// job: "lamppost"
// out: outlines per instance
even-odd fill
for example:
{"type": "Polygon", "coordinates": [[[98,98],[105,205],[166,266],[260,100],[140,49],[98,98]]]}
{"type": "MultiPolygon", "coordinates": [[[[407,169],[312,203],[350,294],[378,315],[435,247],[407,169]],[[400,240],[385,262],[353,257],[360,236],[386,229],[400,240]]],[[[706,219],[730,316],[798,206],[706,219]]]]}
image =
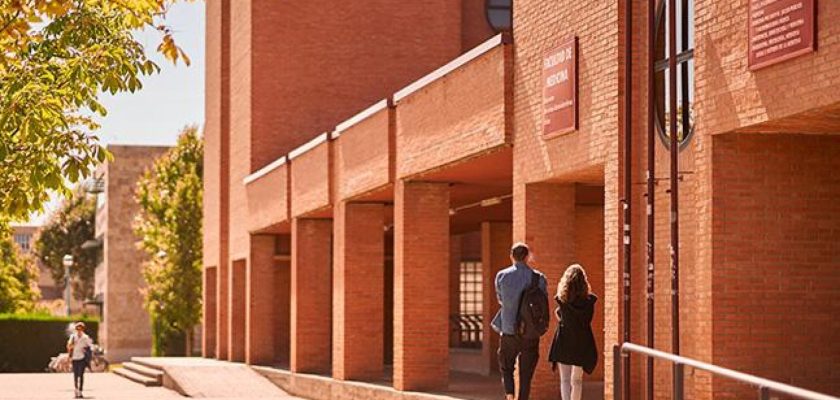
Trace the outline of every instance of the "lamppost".
{"type": "Polygon", "coordinates": [[[65,278],[65,294],[64,292],[66,307],[66,315],[69,316],[71,315],[70,301],[71,301],[70,276],[70,269],[74,263],[73,255],[68,254],[63,257],[63,262],[65,278]]]}

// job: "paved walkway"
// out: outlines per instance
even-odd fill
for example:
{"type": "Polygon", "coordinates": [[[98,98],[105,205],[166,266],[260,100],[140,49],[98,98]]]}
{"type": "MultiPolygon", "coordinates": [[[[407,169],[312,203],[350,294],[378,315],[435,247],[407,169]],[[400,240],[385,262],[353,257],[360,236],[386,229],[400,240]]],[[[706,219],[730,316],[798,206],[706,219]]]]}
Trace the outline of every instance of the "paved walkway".
{"type": "MultiPolygon", "coordinates": [[[[182,388],[192,397],[219,400],[237,400],[266,399],[291,400],[300,398],[290,396],[261,376],[243,365],[212,365],[198,366],[194,365],[170,366],[182,388]]],[[[72,375],[68,373],[29,373],[27,374],[0,374],[0,400],[67,400],[74,398],[72,375]]],[[[172,399],[187,399],[175,391],[161,387],[145,387],[112,373],[86,373],[85,378],[85,398],[99,400],[172,399]]]]}
{"type": "MultiPolygon", "coordinates": [[[[30,373],[26,374],[0,374],[0,400],[66,400],[73,399],[74,394],[73,389],[72,375],[68,373],[30,373]]],[[[85,390],[84,394],[86,399],[106,400],[139,399],[185,399],[177,393],[163,387],[148,388],[111,373],[86,373],[85,378],[85,390]]]]}
{"type": "Polygon", "coordinates": [[[152,365],[164,370],[167,376],[179,386],[181,392],[192,398],[261,399],[265,398],[291,400],[300,398],[291,396],[276,386],[267,379],[244,364],[227,362],[203,358],[174,357],[170,358],[134,357],[133,361],[148,365],[152,365]]]}

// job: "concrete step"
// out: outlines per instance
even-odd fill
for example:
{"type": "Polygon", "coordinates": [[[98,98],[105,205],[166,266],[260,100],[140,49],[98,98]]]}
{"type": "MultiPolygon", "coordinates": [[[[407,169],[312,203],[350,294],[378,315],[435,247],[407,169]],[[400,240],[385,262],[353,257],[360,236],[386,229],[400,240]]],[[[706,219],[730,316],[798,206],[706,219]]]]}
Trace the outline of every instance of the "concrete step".
{"type": "Polygon", "coordinates": [[[157,379],[148,377],[125,368],[120,368],[113,370],[115,374],[130,380],[143,385],[147,387],[158,386],[163,385],[157,379]]]}
{"type": "Polygon", "coordinates": [[[159,361],[159,358],[155,357],[131,357],[131,363],[137,364],[148,368],[158,370],[162,372],[163,368],[159,361]]]}
{"type": "Polygon", "coordinates": [[[152,378],[158,381],[162,385],[164,372],[162,370],[133,362],[126,362],[122,364],[123,368],[136,373],[147,377],[152,378]]]}

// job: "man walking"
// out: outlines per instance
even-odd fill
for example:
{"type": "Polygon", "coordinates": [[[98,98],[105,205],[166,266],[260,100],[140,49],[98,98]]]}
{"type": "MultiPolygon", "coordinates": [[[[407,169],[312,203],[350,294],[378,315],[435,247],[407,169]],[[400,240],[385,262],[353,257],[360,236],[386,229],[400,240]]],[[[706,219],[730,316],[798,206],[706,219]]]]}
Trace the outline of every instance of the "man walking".
{"type": "Polygon", "coordinates": [[[514,370],[517,359],[519,360],[519,380],[520,384],[518,400],[528,400],[532,378],[539,358],[539,337],[548,330],[548,299],[545,276],[528,265],[530,258],[530,249],[525,243],[519,242],[512,245],[510,257],[514,264],[496,273],[495,286],[498,300],[501,306],[491,325],[501,336],[498,358],[505,392],[506,400],[514,400],[514,370]]]}
{"type": "Polygon", "coordinates": [[[67,345],[67,350],[70,355],[72,362],[72,367],[74,378],[75,398],[83,398],[82,391],[83,390],[84,372],[89,360],[89,356],[85,353],[90,351],[93,343],[91,338],[85,334],[85,323],[80,321],[75,324],[75,333],[70,336],[67,345]]]}

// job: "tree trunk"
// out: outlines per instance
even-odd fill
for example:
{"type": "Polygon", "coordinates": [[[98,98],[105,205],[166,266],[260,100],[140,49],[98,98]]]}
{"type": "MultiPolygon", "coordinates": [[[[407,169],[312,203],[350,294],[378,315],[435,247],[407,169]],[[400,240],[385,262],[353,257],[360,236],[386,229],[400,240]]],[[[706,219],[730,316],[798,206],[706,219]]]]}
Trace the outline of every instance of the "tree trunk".
{"type": "Polygon", "coordinates": [[[185,354],[187,357],[191,357],[192,355],[193,330],[188,328],[185,332],[185,354]]]}

